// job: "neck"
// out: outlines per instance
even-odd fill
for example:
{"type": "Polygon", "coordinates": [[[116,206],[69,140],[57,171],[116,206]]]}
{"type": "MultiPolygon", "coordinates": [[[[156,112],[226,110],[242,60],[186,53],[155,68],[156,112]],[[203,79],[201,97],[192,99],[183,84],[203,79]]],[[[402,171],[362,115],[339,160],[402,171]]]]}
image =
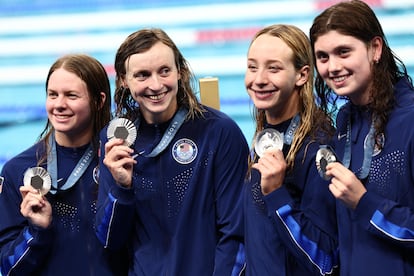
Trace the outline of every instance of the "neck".
{"type": "Polygon", "coordinates": [[[288,108],[281,112],[273,113],[269,111],[266,111],[266,122],[272,125],[276,125],[286,121],[290,119],[296,115],[299,111],[299,108],[288,108]]]}
{"type": "Polygon", "coordinates": [[[289,99],[287,101],[281,102],[271,108],[265,110],[266,118],[266,119],[269,124],[276,125],[281,123],[289,119],[290,119],[298,113],[300,109],[300,100],[299,91],[295,90],[293,90],[291,95],[289,99]]]}
{"type": "Polygon", "coordinates": [[[83,146],[91,142],[91,133],[80,134],[75,137],[70,136],[66,134],[56,131],[55,132],[55,139],[57,143],[61,146],[74,148],[83,146]]]}
{"type": "Polygon", "coordinates": [[[363,106],[367,105],[371,102],[370,91],[369,93],[370,89],[368,88],[363,92],[356,92],[349,96],[349,98],[354,105],[363,106]]]}
{"type": "Polygon", "coordinates": [[[167,107],[163,111],[157,112],[153,112],[147,109],[140,108],[140,111],[142,116],[148,124],[160,124],[169,121],[175,114],[179,108],[177,102],[173,102],[167,107]]]}

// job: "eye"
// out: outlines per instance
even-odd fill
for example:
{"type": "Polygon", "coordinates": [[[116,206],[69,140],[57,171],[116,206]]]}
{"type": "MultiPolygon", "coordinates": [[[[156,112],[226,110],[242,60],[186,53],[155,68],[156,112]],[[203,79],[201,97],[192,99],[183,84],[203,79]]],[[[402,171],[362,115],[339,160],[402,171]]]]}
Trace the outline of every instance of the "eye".
{"type": "Polygon", "coordinates": [[[150,73],[145,71],[139,71],[141,72],[137,72],[133,74],[133,78],[138,80],[139,81],[143,81],[147,79],[150,75],[150,73]]]}
{"type": "Polygon", "coordinates": [[[68,98],[73,100],[79,98],[77,93],[76,93],[70,92],[72,93],[68,93],[67,96],[68,98]]]}
{"type": "Polygon", "coordinates": [[[318,62],[323,63],[327,62],[328,60],[328,55],[324,53],[320,52],[316,54],[316,58],[318,62]]]}
{"type": "Polygon", "coordinates": [[[342,48],[338,50],[338,52],[341,57],[345,57],[348,56],[351,51],[349,48],[342,48]]]}
{"type": "Polygon", "coordinates": [[[48,91],[47,93],[47,97],[53,99],[58,97],[58,94],[56,92],[52,91],[48,91]]]}
{"type": "Polygon", "coordinates": [[[166,77],[170,75],[171,69],[167,67],[165,67],[160,70],[160,74],[162,77],[166,77]]]}
{"type": "Polygon", "coordinates": [[[271,64],[268,68],[270,72],[275,73],[279,72],[281,69],[281,67],[272,65],[271,64]]]}
{"type": "Polygon", "coordinates": [[[257,67],[256,66],[252,64],[248,64],[247,69],[248,67],[248,70],[252,72],[256,72],[257,71],[257,67]]]}

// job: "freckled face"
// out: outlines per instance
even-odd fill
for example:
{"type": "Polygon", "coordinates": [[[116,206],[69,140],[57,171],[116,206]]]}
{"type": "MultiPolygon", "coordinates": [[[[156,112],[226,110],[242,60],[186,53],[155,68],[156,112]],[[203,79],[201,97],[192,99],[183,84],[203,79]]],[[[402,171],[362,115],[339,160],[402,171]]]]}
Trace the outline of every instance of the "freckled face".
{"type": "Polygon", "coordinates": [[[47,92],[46,107],[48,118],[54,128],[57,141],[63,139],[68,140],[77,141],[82,145],[87,143],[90,141],[92,134],[92,128],[90,103],[90,99],[86,83],[75,74],[68,71],[62,68],[59,68],[52,73],[49,78],[47,92]]]}
{"type": "Polygon", "coordinates": [[[295,68],[292,61],[293,52],[284,41],[277,37],[266,34],[262,34],[251,45],[248,52],[247,61],[247,68],[245,76],[245,86],[250,97],[257,108],[266,111],[267,117],[284,117],[287,109],[289,114],[296,112],[299,100],[299,95],[296,90],[296,85],[300,75],[295,68]]]}
{"type": "Polygon", "coordinates": [[[372,79],[372,67],[374,55],[374,48],[366,46],[364,42],[354,37],[341,34],[336,31],[330,31],[323,35],[319,36],[315,42],[314,49],[315,53],[317,70],[320,75],[329,87],[337,94],[341,96],[348,96],[354,104],[367,104],[369,101],[369,93],[368,88],[372,79]]]}
{"type": "Polygon", "coordinates": [[[180,75],[176,66],[173,52],[171,48],[160,42],[158,42],[147,51],[142,53],[132,55],[125,61],[126,75],[124,82],[124,86],[129,88],[134,99],[139,105],[141,112],[148,123],[159,123],[167,121],[173,116],[177,109],[178,80],[180,79],[180,75]]]}

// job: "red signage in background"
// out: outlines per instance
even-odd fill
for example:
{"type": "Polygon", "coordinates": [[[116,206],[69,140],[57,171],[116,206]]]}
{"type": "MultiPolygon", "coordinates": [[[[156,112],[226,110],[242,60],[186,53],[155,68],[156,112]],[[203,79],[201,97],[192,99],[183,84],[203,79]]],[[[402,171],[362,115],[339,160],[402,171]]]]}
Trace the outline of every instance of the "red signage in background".
{"type": "Polygon", "coordinates": [[[249,40],[255,35],[257,31],[263,27],[251,27],[249,28],[239,28],[227,29],[205,30],[201,30],[197,31],[196,38],[197,43],[225,42],[234,41],[238,41],[249,40]]]}

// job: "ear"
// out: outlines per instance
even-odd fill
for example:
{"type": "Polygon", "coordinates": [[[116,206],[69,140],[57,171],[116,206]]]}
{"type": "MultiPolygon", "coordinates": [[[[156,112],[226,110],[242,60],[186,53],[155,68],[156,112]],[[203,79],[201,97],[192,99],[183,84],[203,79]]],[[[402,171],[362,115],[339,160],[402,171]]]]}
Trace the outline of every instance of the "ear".
{"type": "Polygon", "coordinates": [[[378,63],[380,61],[382,53],[383,41],[381,37],[377,36],[371,40],[372,59],[372,60],[374,63],[378,63]]]}
{"type": "Polygon", "coordinates": [[[102,109],[106,100],[106,94],[104,92],[100,92],[101,100],[100,99],[99,109],[102,109]]]}
{"type": "Polygon", "coordinates": [[[297,73],[297,77],[295,85],[299,87],[302,86],[308,81],[309,77],[309,72],[310,68],[309,65],[304,65],[297,73]]]}
{"type": "Polygon", "coordinates": [[[119,76],[116,82],[118,86],[119,84],[120,86],[121,87],[128,88],[128,86],[126,80],[126,76],[127,75],[123,74],[119,76]]]}

